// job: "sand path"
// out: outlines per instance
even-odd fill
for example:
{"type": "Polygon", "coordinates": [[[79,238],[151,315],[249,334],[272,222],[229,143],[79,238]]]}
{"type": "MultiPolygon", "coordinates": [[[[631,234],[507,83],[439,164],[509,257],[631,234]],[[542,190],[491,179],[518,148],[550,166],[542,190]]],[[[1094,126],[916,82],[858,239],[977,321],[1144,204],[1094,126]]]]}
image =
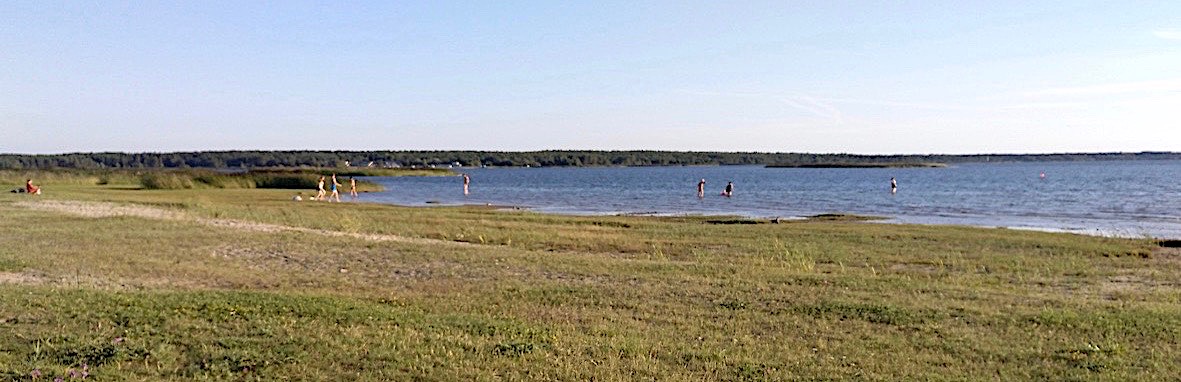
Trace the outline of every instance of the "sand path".
{"type": "MultiPolygon", "coordinates": [[[[38,200],[36,201],[20,201],[12,204],[16,207],[48,212],[65,214],[88,218],[131,217],[158,220],[186,222],[221,228],[267,233],[283,233],[288,232],[319,235],[331,237],[343,237],[376,242],[393,242],[428,245],[440,245],[469,248],[476,246],[475,244],[434,239],[418,238],[395,235],[346,232],[254,222],[241,220],[199,217],[182,211],[143,205],[80,201],[52,200],[38,200]]],[[[57,278],[33,272],[0,272],[0,284],[35,284],[54,283],[104,285],[110,287],[123,287],[126,282],[114,282],[87,278],[79,279],[75,277],[57,278]]],[[[155,284],[172,285],[172,281],[162,281],[155,284]]],[[[144,280],[139,280],[135,285],[141,285],[144,280]]]]}
{"type": "Polygon", "coordinates": [[[395,235],[346,232],[290,226],[231,219],[208,218],[193,216],[184,212],[149,206],[103,202],[70,201],[58,200],[44,200],[40,201],[23,201],[14,203],[15,206],[42,211],[62,213],[91,218],[99,218],[125,216],[149,219],[191,222],[215,227],[269,233],[292,232],[337,237],[344,237],[379,242],[398,242],[418,244],[443,245],[462,247],[470,247],[476,244],[434,239],[418,238],[395,235]]]}

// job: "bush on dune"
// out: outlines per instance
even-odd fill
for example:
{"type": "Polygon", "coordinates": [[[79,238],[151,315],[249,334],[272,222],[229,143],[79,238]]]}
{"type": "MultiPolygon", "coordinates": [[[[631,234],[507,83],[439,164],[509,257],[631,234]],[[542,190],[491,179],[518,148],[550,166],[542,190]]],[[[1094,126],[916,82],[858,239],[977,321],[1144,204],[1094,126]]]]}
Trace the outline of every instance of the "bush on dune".
{"type": "Polygon", "coordinates": [[[194,182],[207,185],[212,188],[256,188],[256,184],[255,180],[247,176],[222,174],[202,174],[194,177],[194,182]]]}
{"type": "Polygon", "coordinates": [[[146,173],[140,178],[141,185],[146,189],[170,190],[174,189],[213,188],[234,188],[249,189],[253,188],[270,189],[313,189],[317,187],[318,176],[313,174],[251,173],[240,173],[232,174],[201,171],[184,171],[180,172],[164,171],[146,173]]]}
{"type": "Polygon", "coordinates": [[[190,189],[195,187],[194,179],[191,175],[169,172],[151,172],[143,175],[140,180],[142,186],[146,189],[190,189]]]}
{"type": "Polygon", "coordinates": [[[287,175],[269,174],[252,174],[251,176],[257,188],[286,189],[313,189],[317,187],[318,177],[314,175],[303,175],[291,174],[287,175]]]}
{"type": "Polygon", "coordinates": [[[66,185],[101,185],[118,183],[123,184],[135,183],[139,181],[140,173],[131,171],[111,171],[64,169],[56,170],[0,170],[0,184],[16,186],[23,186],[27,179],[32,179],[35,184],[55,186],[66,185]]]}
{"type": "MultiPolygon", "coordinates": [[[[236,173],[198,169],[174,170],[92,170],[61,169],[57,170],[0,170],[0,184],[7,188],[23,188],[26,179],[32,179],[35,184],[44,186],[79,185],[131,185],[138,184],[145,189],[160,190],[207,189],[316,189],[320,174],[312,171],[301,172],[293,171],[253,171],[236,173]]],[[[370,191],[381,190],[380,186],[374,183],[358,180],[358,188],[370,191]]],[[[342,178],[340,183],[347,184],[347,178],[342,178]]]]}

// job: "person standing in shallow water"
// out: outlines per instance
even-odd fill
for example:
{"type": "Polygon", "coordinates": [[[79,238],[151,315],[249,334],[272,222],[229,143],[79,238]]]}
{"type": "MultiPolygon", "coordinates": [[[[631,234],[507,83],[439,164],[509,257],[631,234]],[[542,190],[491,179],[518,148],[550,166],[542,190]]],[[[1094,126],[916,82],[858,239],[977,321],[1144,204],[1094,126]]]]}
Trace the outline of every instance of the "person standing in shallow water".
{"type": "Polygon", "coordinates": [[[893,177],[891,177],[890,181],[891,193],[896,193],[897,191],[897,183],[895,178],[893,177]]]}
{"type": "Polygon", "coordinates": [[[342,185],[338,182],[336,174],[333,174],[332,177],[331,191],[330,202],[331,198],[335,198],[337,203],[341,202],[339,191],[339,189],[342,185]]]}
{"type": "Polygon", "coordinates": [[[355,178],[351,177],[350,178],[350,196],[354,199],[356,199],[358,195],[356,186],[356,182],[355,178]]]}
{"type": "Polygon", "coordinates": [[[464,195],[469,195],[469,190],[470,178],[468,174],[463,174],[463,189],[464,195]]]}
{"type": "Polygon", "coordinates": [[[703,177],[697,185],[697,193],[699,198],[704,197],[704,192],[706,181],[703,177]]]}
{"type": "Polygon", "coordinates": [[[724,189],[722,193],[723,196],[730,197],[732,196],[734,186],[733,185],[732,181],[728,182],[724,189]]]}

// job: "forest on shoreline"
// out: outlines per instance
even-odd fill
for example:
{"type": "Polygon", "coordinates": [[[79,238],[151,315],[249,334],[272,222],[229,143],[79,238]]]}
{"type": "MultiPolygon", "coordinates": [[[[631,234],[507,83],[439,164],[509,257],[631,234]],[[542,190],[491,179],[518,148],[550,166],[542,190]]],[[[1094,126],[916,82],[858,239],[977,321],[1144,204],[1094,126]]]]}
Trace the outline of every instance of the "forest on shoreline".
{"type": "Polygon", "coordinates": [[[475,167],[574,167],[653,166],[742,165],[772,165],[926,163],[1015,162],[1130,160],[1181,160],[1180,152],[1136,152],[1028,154],[982,154],[960,155],[927,154],[905,155],[877,155],[801,153],[637,151],[554,151],[519,152],[499,151],[215,151],[152,153],[130,153],[114,152],[47,154],[0,154],[0,169],[42,169],[65,168],[92,169],[107,168],[226,168],[307,167],[425,167],[452,166],[475,167]]]}

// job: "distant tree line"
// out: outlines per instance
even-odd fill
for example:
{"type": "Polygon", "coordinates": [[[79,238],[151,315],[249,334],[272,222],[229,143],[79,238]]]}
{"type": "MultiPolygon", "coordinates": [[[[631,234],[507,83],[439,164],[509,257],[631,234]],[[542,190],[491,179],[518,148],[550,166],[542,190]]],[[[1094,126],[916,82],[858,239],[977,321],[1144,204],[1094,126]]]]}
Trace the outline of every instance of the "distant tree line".
{"type": "Polygon", "coordinates": [[[0,154],[0,169],[23,169],[79,168],[84,169],[201,168],[329,167],[358,166],[388,167],[473,166],[517,167],[652,166],[729,165],[895,163],[909,162],[936,163],[1131,160],[1152,160],[1181,159],[1180,152],[1101,153],[935,155],[865,155],[843,154],[730,152],[615,151],[543,151],[521,152],[486,151],[205,151],[200,152],[148,153],[123,153],[115,152],[38,155],[0,154]]]}

